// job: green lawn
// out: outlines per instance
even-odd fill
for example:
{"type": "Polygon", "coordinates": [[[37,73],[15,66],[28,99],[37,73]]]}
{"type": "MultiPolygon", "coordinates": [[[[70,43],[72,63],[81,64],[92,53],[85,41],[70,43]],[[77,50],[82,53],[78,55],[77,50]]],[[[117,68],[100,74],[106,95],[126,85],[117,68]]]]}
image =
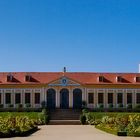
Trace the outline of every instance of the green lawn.
{"type": "Polygon", "coordinates": [[[122,112],[91,112],[89,113],[95,117],[95,119],[103,119],[101,118],[105,116],[114,117],[118,115],[136,115],[134,114],[140,115],[140,113],[136,113],[122,112]]]}
{"type": "Polygon", "coordinates": [[[34,119],[38,118],[38,117],[40,113],[41,112],[0,112],[0,117],[4,118],[10,115],[11,116],[26,116],[30,118],[30,119],[34,119]]]}

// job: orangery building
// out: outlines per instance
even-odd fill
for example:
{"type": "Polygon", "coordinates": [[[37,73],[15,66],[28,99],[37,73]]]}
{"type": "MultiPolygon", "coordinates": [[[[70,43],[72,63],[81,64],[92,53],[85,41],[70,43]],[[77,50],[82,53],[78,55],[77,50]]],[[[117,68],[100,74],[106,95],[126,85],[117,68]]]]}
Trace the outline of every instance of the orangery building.
{"type": "Polygon", "coordinates": [[[133,107],[140,103],[140,73],[109,73],[75,72],[69,72],[63,71],[65,72],[13,72],[9,73],[3,72],[0,73],[0,105],[4,108],[12,107],[15,108],[20,104],[24,107],[28,106],[34,108],[40,108],[42,102],[45,102],[48,109],[52,109],[59,108],[65,109],[72,108],[79,109],[82,107],[82,103],[85,102],[88,108],[98,108],[101,106],[104,108],[109,108],[110,105],[114,108],[118,108],[120,106],[124,108],[131,104],[133,107]]]}

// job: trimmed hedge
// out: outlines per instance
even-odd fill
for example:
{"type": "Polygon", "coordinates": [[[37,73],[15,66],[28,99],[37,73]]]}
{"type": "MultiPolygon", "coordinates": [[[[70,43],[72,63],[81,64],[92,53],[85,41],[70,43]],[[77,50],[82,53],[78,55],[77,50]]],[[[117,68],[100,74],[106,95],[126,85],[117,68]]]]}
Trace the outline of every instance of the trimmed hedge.
{"type": "Polygon", "coordinates": [[[86,124],[86,116],[82,114],[81,116],[80,114],[80,120],[81,124],[84,124],[82,125],[86,124]]]}

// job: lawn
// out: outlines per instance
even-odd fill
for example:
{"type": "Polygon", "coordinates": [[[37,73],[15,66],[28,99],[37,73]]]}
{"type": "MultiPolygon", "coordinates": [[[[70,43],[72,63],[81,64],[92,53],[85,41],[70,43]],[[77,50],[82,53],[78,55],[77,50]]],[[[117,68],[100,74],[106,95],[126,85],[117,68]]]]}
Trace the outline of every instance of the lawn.
{"type": "Polygon", "coordinates": [[[91,115],[95,117],[95,119],[101,119],[105,116],[114,117],[118,115],[137,115],[135,114],[140,115],[140,113],[135,113],[129,112],[131,113],[127,112],[90,112],[91,115]]]}
{"type": "Polygon", "coordinates": [[[40,112],[0,112],[0,117],[4,118],[10,115],[11,116],[26,116],[30,119],[37,119],[39,116],[40,112]]]}

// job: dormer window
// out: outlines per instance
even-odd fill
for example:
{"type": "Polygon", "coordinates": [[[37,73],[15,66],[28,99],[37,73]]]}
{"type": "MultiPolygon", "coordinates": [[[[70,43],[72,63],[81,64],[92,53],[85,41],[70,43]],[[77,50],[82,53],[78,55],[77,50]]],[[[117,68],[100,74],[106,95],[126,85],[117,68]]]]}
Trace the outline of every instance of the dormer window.
{"type": "Polygon", "coordinates": [[[26,75],[25,77],[25,81],[28,82],[32,81],[31,80],[31,76],[30,75],[26,75]]]}
{"type": "Polygon", "coordinates": [[[12,82],[13,77],[10,73],[8,76],[7,74],[7,82],[12,82]]]}
{"type": "Polygon", "coordinates": [[[102,76],[97,77],[99,78],[99,80],[98,78],[99,82],[104,82],[104,77],[102,76]]]}
{"type": "Polygon", "coordinates": [[[122,77],[121,76],[117,76],[116,78],[116,82],[122,82],[122,77]]]}
{"type": "Polygon", "coordinates": [[[135,81],[138,82],[140,82],[140,77],[135,77],[135,81]]]}

